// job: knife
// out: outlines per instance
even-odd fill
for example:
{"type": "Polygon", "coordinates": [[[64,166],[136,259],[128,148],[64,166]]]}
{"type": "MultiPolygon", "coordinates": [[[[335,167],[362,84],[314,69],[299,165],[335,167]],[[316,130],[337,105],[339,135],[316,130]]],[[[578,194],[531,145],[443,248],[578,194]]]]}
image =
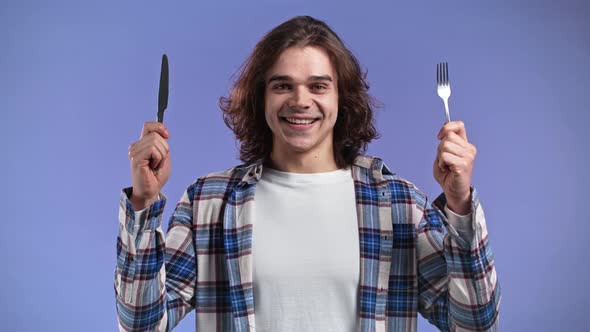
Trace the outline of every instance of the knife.
{"type": "MultiPolygon", "coordinates": [[[[158,103],[157,122],[163,123],[163,118],[164,112],[167,107],[168,102],[169,86],[169,79],[168,60],[166,54],[163,54],[161,68],[160,82],[159,86],[158,103]]],[[[154,175],[157,175],[160,169],[156,167],[155,169],[152,169],[154,175]]]]}
{"type": "Polygon", "coordinates": [[[166,55],[167,54],[163,54],[161,68],[160,82],[159,86],[158,105],[157,121],[161,123],[163,122],[164,111],[167,107],[168,103],[169,87],[169,78],[168,59],[166,55]]]}

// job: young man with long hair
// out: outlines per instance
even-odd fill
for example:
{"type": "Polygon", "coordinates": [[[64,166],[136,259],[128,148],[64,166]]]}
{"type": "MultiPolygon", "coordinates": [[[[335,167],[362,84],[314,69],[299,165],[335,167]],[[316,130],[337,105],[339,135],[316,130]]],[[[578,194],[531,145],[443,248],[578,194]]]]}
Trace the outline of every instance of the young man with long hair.
{"type": "Polygon", "coordinates": [[[471,178],[476,149],[467,139],[465,127],[460,121],[445,124],[437,136],[441,140],[432,173],[445,192],[432,202],[414,185],[391,171],[381,159],[363,155],[369,142],[378,136],[374,125],[373,102],[368,93],[368,85],[355,57],[325,23],[310,17],[295,17],[272,30],[259,42],[245,62],[229,96],[219,99],[226,125],[233,130],[240,145],[241,165],[199,178],[186,189],[171,218],[166,236],[161,229],[161,218],[167,198],[160,192],[170,176],[169,134],[164,124],[146,121],[140,139],[129,147],[133,187],[122,189],[115,286],[120,331],[169,331],[192,309],[196,310],[196,331],[416,331],[418,312],[443,331],[496,331],[500,297],[492,251],[489,247],[484,214],[471,178]]]}

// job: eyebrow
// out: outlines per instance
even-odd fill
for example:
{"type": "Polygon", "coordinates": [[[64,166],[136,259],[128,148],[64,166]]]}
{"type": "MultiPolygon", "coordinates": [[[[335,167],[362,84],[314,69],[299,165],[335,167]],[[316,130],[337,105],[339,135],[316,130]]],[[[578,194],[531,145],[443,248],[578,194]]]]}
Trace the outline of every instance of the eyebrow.
{"type": "MultiPolygon", "coordinates": [[[[313,82],[322,81],[326,81],[333,82],[332,76],[328,75],[322,75],[316,76],[318,75],[313,75],[308,78],[308,81],[313,82]]],[[[292,81],[293,79],[291,76],[287,75],[274,75],[268,80],[267,84],[268,84],[274,81],[292,81]]]]}

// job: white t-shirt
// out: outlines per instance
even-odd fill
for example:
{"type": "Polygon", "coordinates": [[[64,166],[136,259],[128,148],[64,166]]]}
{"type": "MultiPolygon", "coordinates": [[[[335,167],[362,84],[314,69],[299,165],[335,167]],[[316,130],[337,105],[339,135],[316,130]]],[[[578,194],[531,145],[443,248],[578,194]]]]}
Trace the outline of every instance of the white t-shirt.
{"type": "Polygon", "coordinates": [[[357,294],[360,276],[359,240],[353,178],[350,169],[310,174],[287,173],[265,168],[257,185],[254,205],[255,215],[253,226],[253,266],[254,300],[257,331],[282,331],[356,331],[358,307],[357,294]]]}

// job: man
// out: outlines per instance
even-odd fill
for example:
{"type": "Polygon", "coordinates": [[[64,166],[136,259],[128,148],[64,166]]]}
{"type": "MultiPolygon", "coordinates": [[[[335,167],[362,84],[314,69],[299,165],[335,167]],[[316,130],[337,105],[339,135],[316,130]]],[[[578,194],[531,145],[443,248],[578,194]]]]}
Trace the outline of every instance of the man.
{"type": "Polygon", "coordinates": [[[198,179],[186,189],[171,218],[166,237],[160,226],[166,198],[160,191],[170,176],[169,134],[162,123],[146,122],[139,140],[129,147],[133,188],[125,188],[121,196],[120,227],[115,285],[120,331],[170,331],[190,310],[196,309],[196,331],[416,331],[418,311],[442,331],[488,331],[497,329],[500,294],[482,208],[470,180],[476,148],[468,142],[463,122],[448,122],[437,135],[441,141],[432,172],[445,192],[432,203],[413,184],[390,171],[380,159],[361,155],[370,141],[376,137],[368,88],[356,59],[326,24],[310,17],[295,17],[272,30],[259,42],[245,64],[228,98],[219,100],[226,122],[241,143],[240,156],[245,164],[198,179]]]}

